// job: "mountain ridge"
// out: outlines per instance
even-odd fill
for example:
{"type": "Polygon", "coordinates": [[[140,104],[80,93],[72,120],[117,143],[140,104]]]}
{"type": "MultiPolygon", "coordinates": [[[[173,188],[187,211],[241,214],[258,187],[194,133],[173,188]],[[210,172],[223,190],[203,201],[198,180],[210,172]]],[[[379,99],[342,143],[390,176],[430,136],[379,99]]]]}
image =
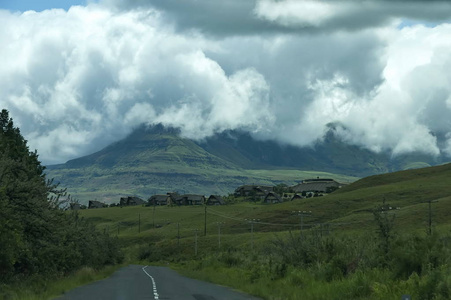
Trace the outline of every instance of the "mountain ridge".
{"type": "Polygon", "coordinates": [[[315,177],[331,177],[341,181],[350,182],[360,177],[400,170],[407,165],[427,165],[436,164],[434,160],[423,155],[400,157],[395,161],[388,153],[375,153],[357,146],[348,145],[342,141],[330,130],[324,137],[323,142],[318,142],[312,147],[302,148],[278,143],[274,141],[261,141],[254,138],[247,131],[229,130],[199,141],[194,141],[180,136],[180,130],[159,124],[154,126],[141,125],[125,138],[89,155],[70,160],[64,164],[48,166],[47,173],[63,186],[67,187],[71,193],[85,201],[89,198],[100,198],[109,201],[116,197],[130,195],[148,197],[152,194],[174,191],[205,194],[228,194],[240,185],[254,183],[268,185],[283,183],[294,184],[303,179],[315,177]]]}

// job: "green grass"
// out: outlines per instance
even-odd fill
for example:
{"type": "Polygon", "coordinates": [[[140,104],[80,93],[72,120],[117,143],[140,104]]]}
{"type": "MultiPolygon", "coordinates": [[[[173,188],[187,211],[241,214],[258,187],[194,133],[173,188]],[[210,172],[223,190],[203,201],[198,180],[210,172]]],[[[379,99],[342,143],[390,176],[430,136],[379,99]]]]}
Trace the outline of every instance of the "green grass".
{"type": "MultiPolygon", "coordinates": [[[[384,268],[368,266],[347,275],[339,275],[334,267],[334,261],[326,261],[304,267],[287,265],[283,276],[274,276],[282,265],[270,246],[300,235],[300,218],[292,211],[311,211],[312,215],[303,219],[303,236],[310,238],[323,235],[322,242],[327,242],[331,237],[344,249],[355,242],[357,248],[373,247],[377,226],[374,220],[373,210],[382,205],[383,199],[394,208],[387,213],[395,217],[394,236],[398,238],[397,255],[404,260],[403,242],[412,243],[416,238],[407,237],[411,234],[424,238],[428,229],[429,207],[425,201],[432,200],[432,215],[433,231],[445,237],[451,228],[451,190],[451,164],[418,170],[411,170],[365,178],[324,197],[310,198],[270,205],[258,203],[240,202],[232,205],[207,207],[207,235],[203,236],[205,211],[203,207],[118,207],[80,211],[82,216],[92,220],[98,228],[118,237],[126,253],[128,261],[135,262],[145,261],[164,262],[186,275],[229,286],[266,299],[353,299],[399,299],[404,294],[410,294],[417,299],[444,299],[451,288],[451,281],[446,279],[451,273],[447,264],[420,274],[413,273],[407,278],[395,278],[393,271],[384,268]],[[195,230],[198,234],[198,252],[195,256],[195,230]],[[253,235],[248,219],[258,219],[253,226],[253,235]],[[221,243],[219,248],[218,223],[221,223],[221,243]],[[274,257],[273,265],[268,261],[268,257],[274,257]]],[[[440,255],[440,248],[432,248],[425,251],[425,257],[440,255]]],[[[351,259],[353,254],[342,250],[333,257],[351,259]]]]}
{"type": "Polygon", "coordinates": [[[52,299],[76,287],[80,286],[109,277],[118,269],[124,265],[117,265],[115,266],[109,266],[99,270],[95,270],[89,267],[85,267],[72,274],[62,278],[54,278],[50,279],[46,278],[30,278],[25,281],[8,286],[2,286],[0,283],[0,299],[16,300],[39,300],[52,299]]]}
{"type": "MultiPolygon", "coordinates": [[[[451,166],[447,165],[425,169],[404,171],[385,175],[373,176],[360,180],[327,196],[303,199],[278,204],[268,205],[246,202],[224,206],[207,207],[207,236],[216,236],[218,231],[217,222],[222,222],[222,235],[225,242],[230,238],[235,239],[237,235],[250,233],[250,225],[245,219],[260,219],[254,226],[254,232],[276,232],[292,230],[299,230],[299,217],[293,215],[292,211],[311,211],[312,215],[303,220],[305,229],[311,228],[320,223],[328,223],[334,231],[349,230],[362,231],[374,227],[372,209],[382,205],[383,199],[394,208],[390,213],[395,214],[398,226],[406,230],[418,230],[425,229],[429,214],[427,200],[439,200],[432,204],[433,225],[438,228],[443,227],[448,228],[451,224],[448,213],[451,209],[451,192],[448,187],[451,186],[451,166]]],[[[127,245],[139,240],[161,241],[167,239],[175,240],[179,228],[181,239],[191,239],[194,235],[194,230],[198,229],[203,235],[204,225],[204,207],[168,207],[159,207],[138,207],[110,208],[81,211],[81,215],[94,220],[100,230],[108,230],[111,234],[118,235],[127,245]],[[138,227],[141,221],[141,233],[138,227]]]]}

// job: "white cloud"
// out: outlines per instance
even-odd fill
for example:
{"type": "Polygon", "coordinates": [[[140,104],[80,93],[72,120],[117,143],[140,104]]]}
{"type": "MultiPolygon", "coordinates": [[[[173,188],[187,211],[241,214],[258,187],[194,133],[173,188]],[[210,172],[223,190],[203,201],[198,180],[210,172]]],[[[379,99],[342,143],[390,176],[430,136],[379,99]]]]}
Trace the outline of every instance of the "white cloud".
{"type": "Polygon", "coordinates": [[[276,22],[286,26],[318,26],[325,22],[329,21],[336,16],[342,14],[348,9],[346,3],[340,2],[331,3],[313,0],[290,0],[282,1],[262,0],[257,2],[255,10],[255,14],[259,17],[266,19],[272,22],[276,22]]]}
{"type": "MultiPolygon", "coordinates": [[[[396,154],[419,151],[436,155],[441,151],[451,153],[449,142],[439,146],[436,136],[450,136],[451,126],[451,64],[450,43],[451,25],[445,24],[429,27],[418,25],[400,28],[396,24],[375,30],[326,31],[322,34],[274,31],[261,34],[250,30],[246,34],[204,35],[198,31],[182,31],[165,16],[165,11],[147,7],[124,11],[90,3],[87,7],[72,7],[69,11],[55,10],[17,14],[0,11],[3,24],[0,33],[0,62],[0,106],[8,109],[33,149],[37,148],[45,163],[61,162],[93,151],[123,137],[141,122],[165,124],[180,127],[184,136],[200,138],[228,129],[244,128],[263,138],[275,138],[284,142],[300,145],[309,145],[322,138],[330,123],[340,124],[336,131],[347,141],[376,151],[389,150],[396,154]]],[[[258,1],[261,18],[270,18],[269,22],[315,26],[337,21],[337,15],[350,13],[352,9],[345,5],[338,9],[333,8],[341,2],[324,2],[258,1]],[[318,8],[322,11],[317,19],[310,18],[318,8]],[[271,5],[280,5],[271,12],[271,5]],[[302,4],[306,10],[297,9],[302,4]]],[[[397,16],[396,6],[387,2],[376,7],[394,12],[390,16],[397,16]]],[[[249,18],[254,18],[249,10],[249,18]]]]}
{"type": "Polygon", "coordinates": [[[324,0],[320,1],[312,0],[257,0],[254,12],[257,17],[264,20],[287,27],[300,29],[305,28],[311,28],[328,31],[341,30],[360,30],[363,28],[381,27],[389,24],[402,23],[403,19],[422,21],[437,22],[450,20],[451,15],[450,11],[451,5],[448,1],[427,1],[409,0],[387,1],[379,0],[375,1],[333,0],[324,0]]]}
{"type": "Polygon", "coordinates": [[[201,138],[227,128],[245,127],[253,129],[260,127],[260,122],[269,120],[268,111],[268,87],[262,75],[253,69],[244,68],[228,76],[218,63],[208,58],[203,51],[210,48],[209,42],[200,36],[183,36],[177,34],[159,20],[159,13],[151,9],[141,11],[115,12],[94,4],[87,7],[73,7],[69,11],[53,10],[40,13],[29,12],[13,15],[5,13],[8,20],[1,35],[2,44],[11,45],[0,50],[1,62],[0,73],[13,80],[0,83],[2,106],[10,110],[12,116],[30,138],[30,146],[38,149],[44,162],[57,162],[96,150],[101,146],[120,138],[141,122],[152,123],[158,122],[181,127],[186,136],[201,138]],[[253,113],[255,106],[260,108],[253,113]],[[17,49],[22,49],[18,56],[17,49]]]}

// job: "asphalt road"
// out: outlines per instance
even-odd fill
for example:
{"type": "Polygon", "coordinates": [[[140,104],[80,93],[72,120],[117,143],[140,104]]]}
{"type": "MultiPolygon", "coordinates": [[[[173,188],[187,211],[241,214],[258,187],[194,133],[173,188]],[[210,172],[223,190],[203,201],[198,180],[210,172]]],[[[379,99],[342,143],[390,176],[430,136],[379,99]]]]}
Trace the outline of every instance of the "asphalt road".
{"type": "Polygon", "coordinates": [[[145,299],[158,300],[257,300],[259,299],[239,292],[234,291],[229,288],[181,276],[171,269],[164,267],[160,267],[133,265],[130,265],[115,272],[111,277],[85,286],[79,287],[67,292],[62,296],[55,299],[62,300],[133,300],[145,299]]]}

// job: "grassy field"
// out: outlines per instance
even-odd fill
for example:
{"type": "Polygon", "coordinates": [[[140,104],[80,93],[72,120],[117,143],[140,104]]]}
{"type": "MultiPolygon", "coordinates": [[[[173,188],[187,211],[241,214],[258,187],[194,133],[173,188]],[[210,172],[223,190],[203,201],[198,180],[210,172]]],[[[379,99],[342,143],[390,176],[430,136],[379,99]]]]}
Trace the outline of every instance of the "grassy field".
{"type": "Polygon", "coordinates": [[[47,280],[40,278],[32,278],[22,282],[7,286],[0,285],[0,299],[16,300],[38,300],[53,299],[71,289],[99,280],[109,277],[118,269],[124,265],[117,265],[115,266],[109,266],[99,270],[95,270],[89,267],[85,267],[72,274],[59,279],[47,280]]]}
{"type": "Polygon", "coordinates": [[[117,235],[129,261],[168,264],[185,275],[230,286],[267,299],[343,299],[400,299],[402,294],[409,294],[416,299],[448,299],[451,294],[451,267],[450,220],[451,202],[451,164],[417,170],[411,170],[365,178],[324,197],[308,198],[277,204],[266,205],[261,203],[239,202],[225,206],[205,207],[118,207],[80,211],[82,216],[93,221],[98,228],[111,235],[117,235]],[[311,216],[299,217],[298,211],[311,211],[311,216]],[[377,222],[375,212],[381,218],[377,222]],[[384,202],[384,212],[380,211],[384,202]]]}
{"type": "MultiPolygon", "coordinates": [[[[451,192],[448,188],[451,184],[451,165],[446,165],[427,169],[405,171],[384,175],[372,176],[358,181],[324,197],[308,198],[272,205],[257,203],[243,202],[225,206],[207,207],[207,235],[217,234],[217,223],[222,222],[222,233],[226,239],[228,235],[245,234],[249,232],[250,226],[246,220],[257,219],[254,232],[275,232],[293,230],[299,230],[299,218],[292,211],[312,211],[311,217],[307,217],[303,220],[305,229],[328,223],[332,230],[360,230],[370,225],[373,218],[372,210],[381,205],[384,200],[392,207],[391,213],[396,215],[398,225],[410,229],[424,229],[429,217],[429,200],[436,201],[432,203],[433,225],[440,227],[449,225],[448,214],[451,203],[451,192]]],[[[195,229],[204,232],[205,220],[205,209],[199,206],[183,207],[119,207],[81,211],[81,215],[94,221],[98,227],[124,239],[129,239],[137,237],[159,239],[177,236],[178,229],[182,238],[191,237],[195,229]]]]}
{"type": "Polygon", "coordinates": [[[282,183],[289,185],[294,185],[304,179],[320,177],[325,178],[332,178],[343,183],[349,183],[359,179],[355,177],[323,172],[292,170],[281,170],[277,169],[271,170],[212,169],[178,166],[172,170],[166,165],[162,165],[160,170],[155,163],[152,170],[142,170],[139,166],[122,171],[116,170],[89,169],[84,171],[68,169],[59,170],[57,169],[49,171],[49,177],[56,178],[56,181],[60,181],[68,188],[68,192],[82,203],[86,204],[90,200],[96,199],[108,203],[118,203],[121,196],[135,195],[147,200],[151,195],[173,191],[178,191],[182,193],[195,193],[208,195],[213,194],[227,195],[240,185],[247,184],[275,185],[282,183]],[[189,190],[182,187],[189,186],[189,190]]]}

